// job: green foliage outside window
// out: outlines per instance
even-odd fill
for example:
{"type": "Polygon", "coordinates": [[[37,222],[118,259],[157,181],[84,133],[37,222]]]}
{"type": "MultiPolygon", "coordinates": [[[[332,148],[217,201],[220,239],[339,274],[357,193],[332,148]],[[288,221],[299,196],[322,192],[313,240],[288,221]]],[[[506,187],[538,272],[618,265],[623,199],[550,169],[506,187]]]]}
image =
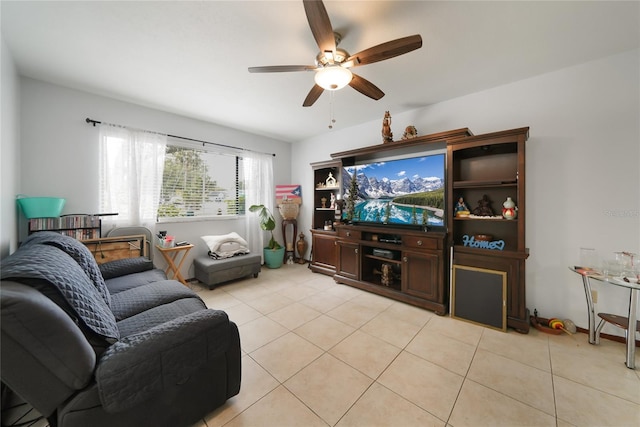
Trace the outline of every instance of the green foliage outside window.
{"type": "Polygon", "coordinates": [[[213,153],[177,146],[167,145],[164,166],[162,187],[158,212],[158,217],[182,217],[237,214],[245,211],[239,209],[245,197],[240,195],[240,187],[238,167],[238,160],[233,156],[213,153]],[[214,173],[225,173],[233,176],[227,177],[227,181],[234,181],[233,188],[226,188],[218,184],[218,180],[212,178],[214,173]],[[234,162],[235,168],[231,165],[230,160],[234,162]],[[231,174],[227,171],[232,168],[231,174]]]}

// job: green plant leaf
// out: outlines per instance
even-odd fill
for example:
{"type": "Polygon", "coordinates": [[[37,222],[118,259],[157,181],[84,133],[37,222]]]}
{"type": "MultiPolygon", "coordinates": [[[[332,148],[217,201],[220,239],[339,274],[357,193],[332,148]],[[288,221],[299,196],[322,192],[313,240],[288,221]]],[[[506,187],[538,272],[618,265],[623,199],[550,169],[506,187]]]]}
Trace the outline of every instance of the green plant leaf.
{"type": "Polygon", "coordinates": [[[267,207],[263,205],[253,205],[249,207],[249,211],[258,214],[260,224],[260,228],[265,231],[269,231],[271,235],[267,248],[272,249],[279,249],[283,247],[275,240],[273,232],[276,226],[276,221],[274,217],[267,207]]]}

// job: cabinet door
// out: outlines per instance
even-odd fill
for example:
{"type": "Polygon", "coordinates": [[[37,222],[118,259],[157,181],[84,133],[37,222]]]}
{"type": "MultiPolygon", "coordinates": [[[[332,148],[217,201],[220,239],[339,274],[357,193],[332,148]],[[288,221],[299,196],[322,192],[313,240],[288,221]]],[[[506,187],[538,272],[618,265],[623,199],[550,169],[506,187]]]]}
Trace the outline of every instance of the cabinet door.
{"type": "Polygon", "coordinates": [[[360,261],[359,248],[359,244],[344,242],[338,242],[338,260],[337,273],[343,276],[351,278],[355,280],[359,280],[360,261]]]}
{"type": "Polygon", "coordinates": [[[463,249],[454,251],[454,264],[506,272],[507,278],[507,325],[523,333],[528,333],[529,329],[529,311],[526,306],[525,297],[525,261],[523,256],[511,258],[506,256],[498,257],[499,256],[478,254],[468,250],[471,253],[465,253],[463,249]]]}
{"type": "Polygon", "coordinates": [[[441,296],[438,291],[441,279],[441,258],[438,253],[422,252],[404,251],[402,255],[402,291],[408,294],[435,302],[440,302],[441,296]]]}
{"type": "Polygon", "coordinates": [[[313,258],[312,263],[319,266],[334,269],[336,265],[336,240],[334,235],[325,235],[316,233],[312,233],[313,238],[312,243],[313,258]]]}

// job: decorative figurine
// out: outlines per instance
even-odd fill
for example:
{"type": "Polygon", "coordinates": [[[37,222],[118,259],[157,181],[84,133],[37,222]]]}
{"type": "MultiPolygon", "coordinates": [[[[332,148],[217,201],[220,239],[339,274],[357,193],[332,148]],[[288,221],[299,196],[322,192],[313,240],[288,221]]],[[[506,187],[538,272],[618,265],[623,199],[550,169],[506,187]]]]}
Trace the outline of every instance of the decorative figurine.
{"type": "Polygon", "coordinates": [[[335,194],[332,193],[330,196],[330,209],[334,209],[335,211],[336,205],[336,198],[335,194]]]}
{"type": "Polygon", "coordinates": [[[417,137],[417,129],[412,125],[408,126],[407,126],[402,137],[402,140],[406,140],[411,139],[417,137]]]}
{"type": "Polygon", "coordinates": [[[383,119],[382,132],[383,143],[388,143],[393,141],[393,135],[391,131],[391,116],[389,112],[390,111],[385,111],[385,114],[383,119]]]}
{"type": "Polygon", "coordinates": [[[463,197],[459,197],[457,204],[456,202],[455,211],[455,216],[460,217],[467,216],[471,213],[468,207],[464,201],[463,197]]]}
{"type": "Polygon", "coordinates": [[[343,218],[343,216],[344,200],[340,199],[338,199],[335,204],[334,215],[334,228],[342,222],[343,218]]]}
{"type": "Polygon", "coordinates": [[[385,263],[381,265],[382,278],[381,276],[381,284],[388,287],[392,285],[393,283],[394,274],[393,276],[392,266],[389,264],[385,263]]]}
{"type": "Polygon", "coordinates": [[[326,197],[323,197],[321,198],[322,208],[326,208],[326,204],[327,200],[326,197]]]}
{"type": "Polygon", "coordinates": [[[335,211],[336,219],[341,219],[342,210],[344,209],[344,200],[337,199],[335,203],[335,211]]]}
{"type": "Polygon", "coordinates": [[[483,195],[482,199],[478,201],[478,207],[477,207],[473,210],[473,214],[477,216],[492,216],[494,215],[492,210],[490,206],[491,202],[486,194],[484,195],[483,195]]]}
{"type": "Polygon", "coordinates": [[[326,187],[336,187],[337,183],[336,184],[336,180],[333,176],[331,172],[330,171],[328,177],[326,180],[326,187]]]}
{"type": "Polygon", "coordinates": [[[507,197],[507,199],[503,204],[502,215],[505,219],[512,220],[510,219],[515,219],[517,215],[517,208],[511,197],[507,197]]]}

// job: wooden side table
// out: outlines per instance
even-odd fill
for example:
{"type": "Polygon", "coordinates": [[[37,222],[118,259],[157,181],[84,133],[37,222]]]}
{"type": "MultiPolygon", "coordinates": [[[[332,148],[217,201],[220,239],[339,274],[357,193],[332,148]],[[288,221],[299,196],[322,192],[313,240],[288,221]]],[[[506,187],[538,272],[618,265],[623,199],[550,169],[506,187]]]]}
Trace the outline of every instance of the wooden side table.
{"type": "Polygon", "coordinates": [[[180,272],[180,270],[186,258],[187,253],[195,246],[191,244],[187,244],[189,245],[177,246],[169,248],[165,248],[157,244],[156,247],[160,252],[168,265],[165,271],[165,274],[169,275],[169,271],[173,272],[173,278],[179,281],[186,286],[188,284],[180,272]],[[180,261],[176,264],[177,259],[180,261]],[[182,257],[178,258],[179,254],[182,257]]]}

